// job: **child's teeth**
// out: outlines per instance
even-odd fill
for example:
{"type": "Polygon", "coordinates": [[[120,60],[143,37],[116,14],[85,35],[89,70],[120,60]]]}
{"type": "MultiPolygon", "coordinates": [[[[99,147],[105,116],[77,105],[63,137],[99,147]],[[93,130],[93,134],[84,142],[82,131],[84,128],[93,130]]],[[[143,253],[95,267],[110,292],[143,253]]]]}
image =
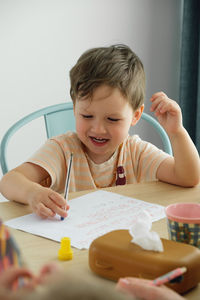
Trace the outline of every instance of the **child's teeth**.
{"type": "Polygon", "coordinates": [[[104,142],[106,140],[104,139],[100,139],[94,138],[94,140],[96,140],[98,142],[104,142]]]}

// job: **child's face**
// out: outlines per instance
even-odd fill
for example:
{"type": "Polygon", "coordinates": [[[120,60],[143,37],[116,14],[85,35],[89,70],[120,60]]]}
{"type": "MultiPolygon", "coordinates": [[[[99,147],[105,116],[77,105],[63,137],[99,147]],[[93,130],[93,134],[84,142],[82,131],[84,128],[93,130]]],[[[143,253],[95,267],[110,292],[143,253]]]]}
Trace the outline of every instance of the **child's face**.
{"type": "Polygon", "coordinates": [[[139,118],[135,118],[138,112],[133,112],[132,108],[124,96],[123,96],[118,88],[113,88],[106,85],[102,85],[93,91],[92,99],[84,99],[76,100],[76,102],[74,110],[76,122],[76,130],[79,138],[85,146],[85,150],[89,157],[96,163],[101,163],[106,161],[110,158],[117,148],[124,140],[127,137],[130,126],[135,124],[139,118]]]}

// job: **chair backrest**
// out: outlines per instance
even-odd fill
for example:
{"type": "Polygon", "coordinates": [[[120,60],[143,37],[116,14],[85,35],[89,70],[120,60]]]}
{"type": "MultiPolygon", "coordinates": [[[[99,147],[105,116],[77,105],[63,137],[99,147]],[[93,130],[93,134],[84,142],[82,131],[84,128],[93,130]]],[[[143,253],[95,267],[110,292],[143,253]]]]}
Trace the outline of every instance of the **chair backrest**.
{"type": "MultiPolygon", "coordinates": [[[[44,108],[36,111],[28,115],[21,119],[9,128],[5,134],[1,142],[0,149],[0,161],[3,174],[8,173],[7,153],[7,149],[8,143],[10,139],[15,133],[17,131],[22,127],[28,123],[42,116],[44,117],[45,124],[47,136],[47,138],[61,134],[62,134],[69,130],[74,131],[75,129],[75,121],[73,111],[73,102],[68,102],[49,106],[44,108]]],[[[172,155],[172,150],[170,142],[168,137],[166,133],[162,127],[154,118],[147,114],[143,113],[141,118],[151,124],[155,129],[161,138],[163,145],[164,151],[172,155]]]]}

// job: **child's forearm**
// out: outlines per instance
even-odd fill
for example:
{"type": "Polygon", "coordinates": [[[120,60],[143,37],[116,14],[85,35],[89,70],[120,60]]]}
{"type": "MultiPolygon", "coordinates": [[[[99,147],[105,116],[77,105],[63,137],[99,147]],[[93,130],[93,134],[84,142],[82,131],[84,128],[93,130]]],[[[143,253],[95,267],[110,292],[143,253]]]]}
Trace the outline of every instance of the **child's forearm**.
{"type": "Polygon", "coordinates": [[[175,175],[178,180],[178,184],[185,186],[194,186],[200,183],[200,161],[198,152],[186,130],[183,128],[179,132],[175,134],[169,135],[170,140],[172,145],[175,163],[174,168],[175,175]]]}
{"type": "Polygon", "coordinates": [[[13,170],[4,175],[0,182],[0,191],[4,197],[10,200],[16,201],[21,203],[28,204],[28,194],[29,196],[31,190],[35,188],[37,188],[38,184],[27,179],[24,175],[17,171],[13,170]]]}

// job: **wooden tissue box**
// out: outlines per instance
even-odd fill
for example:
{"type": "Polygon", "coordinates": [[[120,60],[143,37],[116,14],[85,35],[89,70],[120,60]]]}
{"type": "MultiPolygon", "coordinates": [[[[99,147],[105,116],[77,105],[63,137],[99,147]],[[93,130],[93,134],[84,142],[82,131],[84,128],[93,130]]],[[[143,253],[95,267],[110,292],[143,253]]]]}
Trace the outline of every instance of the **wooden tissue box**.
{"type": "Polygon", "coordinates": [[[148,251],[143,249],[139,246],[131,242],[132,237],[127,230],[114,230],[94,240],[91,244],[89,250],[89,265],[92,271],[105,278],[117,281],[121,277],[126,277],[130,276],[148,279],[154,279],[178,267],[186,267],[187,271],[184,275],[180,283],[167,283],[168,286],[179,293],[184,293],[197,285],[200,280],[200,250],[193,246],[165,239],[161,239],[163,244],[164,251],[162,252],[148,251]]]}

